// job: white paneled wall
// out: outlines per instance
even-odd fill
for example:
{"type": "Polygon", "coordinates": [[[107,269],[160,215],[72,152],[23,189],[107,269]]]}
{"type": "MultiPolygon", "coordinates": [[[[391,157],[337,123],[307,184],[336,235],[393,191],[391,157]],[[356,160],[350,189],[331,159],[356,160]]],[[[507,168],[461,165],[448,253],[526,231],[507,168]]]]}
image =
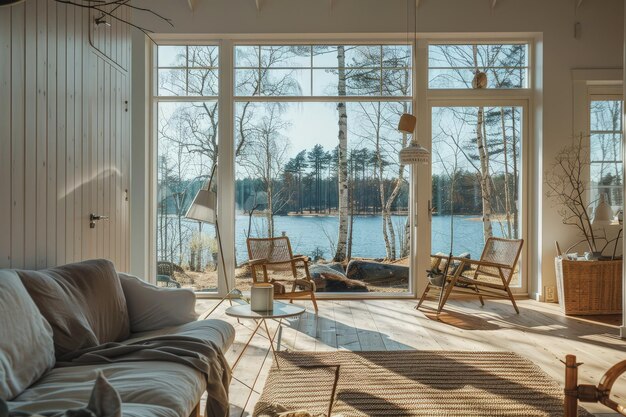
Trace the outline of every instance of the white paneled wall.
{"type": "MultiPolygon", "coordinates": [[[[128,28],[107,17],[112,26],[94,24],[95,14],[87,10],[46,0],[28,0],[22,4],[8,8],[0,8],[0,267],[25,268],[42,268],[95,257],[103,257],[113,260],[119,270],[127,270],[129,261],[130,115],[129,111],[130,87],[129,71],[130,44],[128,28]],[[110,216],[110,221],[100,221],[94,230],[89,227],[89,213],[110,216]]],[[[118,16],[125,18],[123,10],[117,10],[118,16]]]]}

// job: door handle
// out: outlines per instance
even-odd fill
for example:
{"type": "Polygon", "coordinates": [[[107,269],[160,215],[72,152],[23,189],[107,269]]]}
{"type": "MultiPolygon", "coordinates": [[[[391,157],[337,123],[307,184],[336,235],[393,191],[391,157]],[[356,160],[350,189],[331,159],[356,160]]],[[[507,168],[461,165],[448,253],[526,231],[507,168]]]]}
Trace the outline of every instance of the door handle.
{"type": "Polygon", "coordinates": [[[109,220],[109,217],[104,215],[99,215],[92,213],[90,213],[90,218],[89,216],[90,221],[89,225],[91,229],[95,228],[97,220],[98,221],[105,220],[109,220]]]}
{"type": "Polygon", "coordinates": [[[432,201],[430,200],[428,200],[428,211],[429,219],[432,223],[432,219],[433,213],[434,212],[436,208],[432,206],[432,201]]]}

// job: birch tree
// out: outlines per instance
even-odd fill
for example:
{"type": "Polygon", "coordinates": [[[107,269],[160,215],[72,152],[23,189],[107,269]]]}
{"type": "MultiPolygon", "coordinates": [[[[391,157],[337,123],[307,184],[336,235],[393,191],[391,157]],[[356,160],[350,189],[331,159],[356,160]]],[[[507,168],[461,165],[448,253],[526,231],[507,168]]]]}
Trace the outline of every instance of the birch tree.
{"type": "MultiPolygon", "coordinates": [[[[335,262],[342,262],[346,259],[347,251],[347,244],[349,228],[349,195],[348,172],[348,118],[346,106],[346,102],[341,102],[337,103],[338,121],[338,211],[339,221],[337,245],[335,254],[333,258],[335,262]]],[[[338,97],[346,96],[346,79],[345,56],[345,47],[341,45],[337,47],[338,75],[338,97]]]]}

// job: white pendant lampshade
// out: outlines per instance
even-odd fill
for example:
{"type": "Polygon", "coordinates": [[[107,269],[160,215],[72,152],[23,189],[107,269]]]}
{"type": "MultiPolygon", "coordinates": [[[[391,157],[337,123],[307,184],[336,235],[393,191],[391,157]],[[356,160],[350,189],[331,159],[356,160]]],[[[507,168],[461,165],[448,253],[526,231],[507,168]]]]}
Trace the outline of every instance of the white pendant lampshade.
{"type": "Polygon", "coordinates": [[[204,189],[200,189],[197,194],[187,212],[185,216],[187,218],[198,221],[211,224],[215,224],[216,220],[217,197],[215,192],[204,189]]]}
{"type": "Polygon", "coordinates": [[[402,149],[399,153],[399,159],[401,164],[405,165],[424,164],[428,164],[430,161],[430,152],[426,149],[417,143],[412,141],[408,146],[402,149]]]}
{"type": "Polygon", "coordinates": [[[423,164],[428,164],[430,161],[430,152],[415,141],[416,116],[408,113],[404,113],[401,117],[398,126],[398,130],[403,133],[413,135],[413,139],[410,144],[399,152],[399,157],[400,163],[404,165],[423,164]]]}

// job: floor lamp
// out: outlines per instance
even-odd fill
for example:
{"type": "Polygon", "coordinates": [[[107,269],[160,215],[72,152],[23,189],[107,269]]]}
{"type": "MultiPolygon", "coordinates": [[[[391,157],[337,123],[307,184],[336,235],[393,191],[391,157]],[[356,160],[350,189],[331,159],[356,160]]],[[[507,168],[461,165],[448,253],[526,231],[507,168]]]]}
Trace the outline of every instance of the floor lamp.
{"type": "MultiPolygon", "coordinates": [[[[204,317],[205,318],[211,315],[227,298],[232,306],[231,295],[237,288],[229,289],[229,285],[226,266],[223,251],[217,213],[217,195],[215,191],[212,191],[211,187],[217,165],[216,163],[214,166],[206,188],[201,188],[196,195],[185,216],[186,218],[204,223],[215,224],[216,234],[227,293],[218,303],[215,307],[208,312],[204,317]]],[[[219,282],[219,273],[218,275],[218,284],[219,282]]]]}

